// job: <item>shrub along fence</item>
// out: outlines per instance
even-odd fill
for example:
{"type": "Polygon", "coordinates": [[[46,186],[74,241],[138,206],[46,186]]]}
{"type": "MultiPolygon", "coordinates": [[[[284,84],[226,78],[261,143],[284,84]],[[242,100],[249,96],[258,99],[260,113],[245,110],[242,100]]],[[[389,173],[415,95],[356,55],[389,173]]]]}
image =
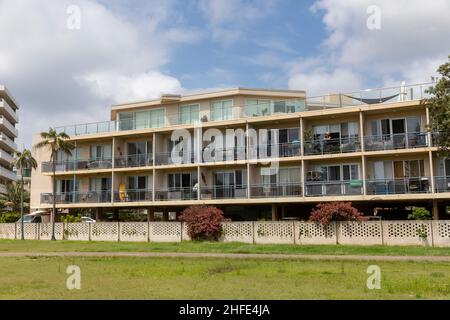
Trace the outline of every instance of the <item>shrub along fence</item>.
{"type": "MultiPolygon", "coordinates": [[[[333,222],[325,226],[318,223],[297,221],[255,222],[222,222],[222,242],[239,242],[261,244],[341,244],[364,245],[413,245],[450,247],[450,220],[434,221],[377,221],[355,222],[333,222]]],[[[97,223],[56,223],[55,230],[55,235],[57,239],[92,241],[177,242],[189,240],[186,224],[181,222],[101,222],[97,223]]],[[[24,239],[43,240],[49,240],[51,236],[51,223],[32,224],[27,222],[24,226],[24,239]]],[[[2,223],[0,227],[0,239],[21,239],[21,233],[20,224],[10,223],[2,223]]]]}

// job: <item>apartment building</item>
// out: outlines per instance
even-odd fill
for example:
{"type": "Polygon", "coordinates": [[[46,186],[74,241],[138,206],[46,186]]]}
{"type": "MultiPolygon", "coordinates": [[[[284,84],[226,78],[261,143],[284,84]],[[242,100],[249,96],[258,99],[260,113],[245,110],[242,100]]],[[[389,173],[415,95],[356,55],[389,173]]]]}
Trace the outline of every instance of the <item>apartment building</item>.
{"type": "MultiPolygon", "coordinates": [[[[240,88],[189,95],[162,95],[160,99],[112,106],[110,121],[61,127],[55,128],[70,135],[76,146],[72,156],[58,153],[56,167],[56,201],[58,209],[91,208],[95,210],[98,218],[105,211],[117,213],[124,209],[145,209],[152,220],[155,212],[162,212],[164,219],[173,218],[187,206],[196,204],[215,205],[223,209],[227,217],[236,220],[269,218],[274,220],[291,217],[307,218],[311,209],[319,202],[336,201],[350,201],[367,215],[380,214],[390,219],[405,218],[401,215],[411,206],[425,206],[432,210],[434,218],[444,218],[450,195],[450,159],[440,158],[433,142],[437,133],[425,131],[430,116],[427,107],[421,102],[430,83],[347,93],[339,93],[307,98],[305,91],[248,89],[240,88]]],[[[34,151],[40,167],[32,173],[31,208],[36,209],[52,208],[51,166],[49,152],[34,151]]],[[[33,145],[40,140],[36,134],[33,145]]]]}
{"type": "Polygon", "coordinates": [[[14,151],[18,149],[15,140],[18,136],[18,132],[16,125],[18,122],[18,116],[17,114],[19,107],[18,103],[13,97],[5,86],[0,85],[0,193],[5,193],[5,187],[7,183],[16,180],[16,176],[13,171],[12,166],[14,159],[14,151]]]}

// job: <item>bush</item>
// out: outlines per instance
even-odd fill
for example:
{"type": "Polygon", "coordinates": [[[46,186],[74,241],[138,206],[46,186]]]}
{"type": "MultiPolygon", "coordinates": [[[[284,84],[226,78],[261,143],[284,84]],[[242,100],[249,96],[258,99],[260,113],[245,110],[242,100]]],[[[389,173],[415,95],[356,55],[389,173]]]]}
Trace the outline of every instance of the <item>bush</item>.
{"type": "Polygon", "coordinates": [[[223,219],[223,212],[219,209],[215,207],[211,206],[192,206],[185,209],[180,216],[180,220],[186,223],[188,228],[188,233],[192,240],[218,240],[222,231],[221,227],[221,223],[223,219]]]}
{"type": "Polygon", "coordinates": [[[77,216],[69,215],[63,216],[60,218],[60,222],[70,223],[81,222],[81,216],[79,213],[77,216]]]}
{"type": "Polygon", "coordinates": [[[357,209],[353,207],[351,202],[331,202],[329,203],[321,203],[317,204],[316,208],[312,210],[309,220],[310,221],[320,222],[321,224],[326,225],[333,221],[365,221],[368,219],[362,215],[357,209]]]}
{"type": "Polygon", "coordinates": [[[414,207],[412,213],[408,215],[408,219],[413,220],[429,220],[431,219],[431,215],[430,211],[425,208],[421,207],[414,207]]]}
{"type": "Polygon", "coordinates": [[[0,213],[0,223],[13,223],[17,222],[20,218],[21,216],[19,212],[16,212],[12,211],[14,212],[6,212],[0,213]]]}

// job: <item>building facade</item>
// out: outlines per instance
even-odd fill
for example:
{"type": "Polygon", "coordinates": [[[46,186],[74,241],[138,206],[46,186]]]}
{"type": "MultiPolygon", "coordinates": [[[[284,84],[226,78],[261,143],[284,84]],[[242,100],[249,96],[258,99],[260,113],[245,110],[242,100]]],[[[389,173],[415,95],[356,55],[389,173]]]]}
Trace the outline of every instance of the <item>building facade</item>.
{"type": "MultiPolygon", "coordinates": [[[[410,206],[427,206],[436,218],[444,218],[450,194],[450,160],[438,156],[433,140],[437,133],[425,131],[429,120],[429,111],[422,101],[430,84],[421,84],[307,98],[304,91],[247,89],[241,88],[183,96],[165,94],[157,100],[111,106],[111,121],[62,127],[56,129],[68,133],[76,145],[72,155],[58,154],[56,166],[56,206],[61,209],[93,208],[99,217],[102,212],[118,212],[125,209],[145,209],[151,220],[155,212],[162,212],[163,219],[174,218],[184,207],[197,204],[214,205],[222,208],[226,216],[234,220],[307,218],[311,209],[319,202],[336,201],[350,201],[367,215],[378,214],[390,219],[402,218],[410,206]]],[[[31,209],[52,208],[52,169],[49,151],[34,151],[40,167],[32,173],[31,209]]],[[[36,135],[33,144],[41,139],[36,135]]]]}
{"type": "Polygon", "coordinates": [[[16,176],[13,170],[12,166],[14,159],[14,151],[18,149],[15,140],[18,136],[18,131],[16,127],[18,120],[18,113],[19,105],[4,85],[0,85],[0,193],[5,193],[5,188],[6,184],[16,180],[16,176]]]}

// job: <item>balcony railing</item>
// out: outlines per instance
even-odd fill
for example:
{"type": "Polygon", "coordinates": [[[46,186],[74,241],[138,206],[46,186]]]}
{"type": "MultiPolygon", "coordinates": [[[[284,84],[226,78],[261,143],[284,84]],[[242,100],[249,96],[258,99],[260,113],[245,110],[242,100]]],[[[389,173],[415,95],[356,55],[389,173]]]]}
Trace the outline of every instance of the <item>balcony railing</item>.
{"type": "Polygon", "coordinates": [[[172,152],[162,152],[156,153],[155,160],[155,164],[158,165],[182,164],[190,164],[195,163],[195,154],[194,152],[190,152],[180,151],[173,154],[178,155],[179,158],[174,158],[172,152]]]}
{"type": "Polygon", "coordinates": [[[161,189],[155,190],[155,201],[161,201],[182,200],[197,200],[197,190],[194,190],[194,187],[183,187],[181,188],[171,188],[161,189]]]}
{"type": "Polygon", "coordinates": [[[116,131],[116,121],[103,121],[101,122],[90,123],[84,124],[72,125],[60,127],[56,127],[55,130],[59,133],[63,132],[71,136],[76,136],[94,134],[107,133],[116,131]]]}
{"type": "Polygon", "coordinates": [[[450,176],[437,176],[439,177],[434,177],[435,188],[435,192],[437,193],[450,192],[450,176]]]}
{"type": "MultiPolygon", "coordinates": [[[[54,196],[57,204],[69,204],[74,203],[78,204],[87,203],[106,203],[111,202],[111,191],[106,191],[100,190],[102,191],[94,191],[80,192],[76,191],[72,192],[58,193],[54,196]]],[[[53,204],[53,193],[41,193],[41,204],[53,204]]]]}
{"type": "MultiPolygon", "coordinates": [[[[55,164],[55,172],[63,172],[85,170],[104,169],[108,169],[112,168],[112,158],[103,158],[105,159],[89,160],[77,160],[57,161],[55,164]]],[[[46,173],[53,172],[53,162],[43,162],[41,168],[42,172],[46,173]]]]}
{"type": "Polygon", "coordinates": [[[225,161],[229,161],[246,160],[246,147],[218,148],[212,148],[210,151],[208,146],[203,148],[202,159],[203,157],[203,163],[218,162],[225,161]]]}
{"type": "Polygon", "coordinates": [[[291,142],[275,144],[264,144],[255,146],[253,145],[249,146],[249,150],[248,151],[249,155],[249,159],[257,159],[274,158],[295,157],[301,155],[301,148],[300,141],[294,141],[296,142],[291,142]]]}
{"type": "Polygon", "coordinates": [[[201,187],[201,192],[200,196],[202,200],[219,199],[228,199],[243,198],[247,198],[247,186],[223,186],[217,185],[210,187],[201,187]]]}
{"type": "Polygon", "coordinates": [[[134,155],[129,155],[117,157],[115,158],[115,162],[114,164],[115,168],[139,167],[152,166],[153,164],[153,158],[152,154],[138,154],[134,155]]]}
{"type": "Polygon", "coordinates": [[[344,137],[337,139],[330,139],[326,140],[324,139],[308,140],[304,141],[304,155],[320,155],[338,153],[343,153],[356,152],[361,150],[360,140],[359,137],[344,137]]]}
{"type": "Polygon", "coordinates": [[[328,196],[351,195],[359,195],[363,194],[363,180],[346,180],[344,181],[317,181],[311,182],[309,181],[305,182],[305,196],[328,196]]]}
{"type": "Polygon", "coordinates": [[[283,197],[302,197],[302,187],[300,183],[295,183],[285,184],[280,183],[276,184],[262,184],[252,185],[250,188],[250,198],[262,198],[283,197]]]}
{"type": "Polygon", "coordinates": [[[364,143],[365,151],[389,150],[400,149],[417,148],[424,147],[428,146],[428,137],[426,132],[415,132],[411,133],[391,134],[376,135],[374,136],[364,136],[364,143]]]}
{"type": "Polygon", "coordinates": [[[373,195],[398,194],[425,193],[431,192],[431,186],[430,182],[429,177],[415,177],[413,178],[387,179],[380,179],[370,180],[366,181],[366,193],[373,195]]]}
{"type": "Polygon", "coordinates": [[[114,192],[114,201],[117,202],[133,202],[148,201],[152,201],[152,192],[151,190],[143,189],[127,189],[126,191],[122,192],[120,191],[114,192]]]}

